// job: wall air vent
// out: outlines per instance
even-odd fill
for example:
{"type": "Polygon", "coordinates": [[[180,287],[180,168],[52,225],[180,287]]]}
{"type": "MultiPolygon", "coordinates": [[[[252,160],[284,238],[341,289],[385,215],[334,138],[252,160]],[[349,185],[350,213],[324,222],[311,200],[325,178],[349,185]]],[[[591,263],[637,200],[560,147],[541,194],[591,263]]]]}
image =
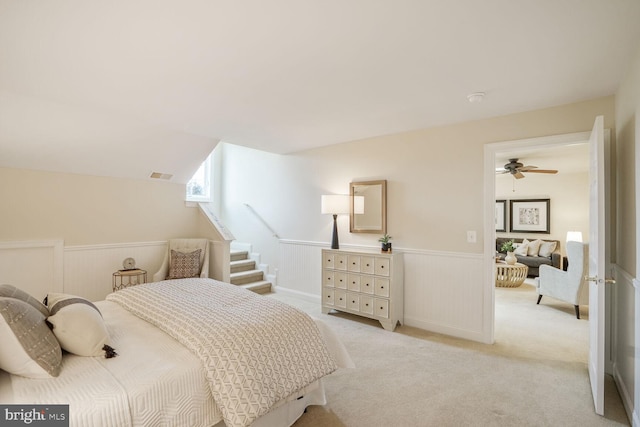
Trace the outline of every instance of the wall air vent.
{"type": "Polygon", "coordinates": [[[169,180],[174,176],[171,174],[155,172],[153,172],[150,174],[150,178],[156,179],[169,180]]]}

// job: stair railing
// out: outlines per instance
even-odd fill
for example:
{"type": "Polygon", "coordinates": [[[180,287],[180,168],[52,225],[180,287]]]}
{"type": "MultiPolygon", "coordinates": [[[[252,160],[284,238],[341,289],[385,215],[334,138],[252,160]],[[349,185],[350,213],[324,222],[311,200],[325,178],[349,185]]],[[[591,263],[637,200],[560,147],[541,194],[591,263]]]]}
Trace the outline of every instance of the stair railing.
{"type": "Polygon", "coordinates": [[[252,214],[258,218],[272,234],[272,236],[277,237],[275,238],[280,239],[280,237],[276,232],[262,217],[259,213],[257,213],[253,207],[247,203],[244,203],[244,204],[252,214]]]}

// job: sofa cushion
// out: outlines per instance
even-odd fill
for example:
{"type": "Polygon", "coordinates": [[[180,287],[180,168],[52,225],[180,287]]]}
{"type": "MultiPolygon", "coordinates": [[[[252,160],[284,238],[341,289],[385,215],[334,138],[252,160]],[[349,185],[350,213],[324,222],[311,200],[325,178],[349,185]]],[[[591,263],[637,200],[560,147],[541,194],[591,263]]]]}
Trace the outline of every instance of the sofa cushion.
{"type": "Polygon", "coordinates": [[[543,241],[540,246],[539,252],[538,255],[544,257],[551,257],[551,254],[554,252],[557,245],[557,242],[553,241],[543,241]]]}
{"type": "Polygon", "coordinates": [[[527,255],[530,256],[538,256],[539,249],[541,245],[542,241],[539,239],[529,242],[527,251],[527,255]]]}
{"type": "Polygon", "coordinates": [[[522,242],[517,244],[516,247],[515,252],[514,250],[515,255],[523,256],[527,256],[529,243],[526,239],[522,242]]]}

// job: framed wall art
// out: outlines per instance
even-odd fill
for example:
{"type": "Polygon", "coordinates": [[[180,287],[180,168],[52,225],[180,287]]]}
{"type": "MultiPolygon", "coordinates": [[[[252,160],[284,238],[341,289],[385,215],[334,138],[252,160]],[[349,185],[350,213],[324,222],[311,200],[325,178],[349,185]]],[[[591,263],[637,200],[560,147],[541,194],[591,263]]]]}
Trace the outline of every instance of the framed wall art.
{"type": "Polygon", "coordinates": [[[529,199],[525,200],[510,200],[510,232],[539,233],[550,234],[550,199],[529,199]]]}
{"type": "Polygon", "coordinates": [[[496,200],[495,207],[495,230],[498,232],[506,232],[506,213],[507,212],[506,205],[506,200],[496,200]]]}

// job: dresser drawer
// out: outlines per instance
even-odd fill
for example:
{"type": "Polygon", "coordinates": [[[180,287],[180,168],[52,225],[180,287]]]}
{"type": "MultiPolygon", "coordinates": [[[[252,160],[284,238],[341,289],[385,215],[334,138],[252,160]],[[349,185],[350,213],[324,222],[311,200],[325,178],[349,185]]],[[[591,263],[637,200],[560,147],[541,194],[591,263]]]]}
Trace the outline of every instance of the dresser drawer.
{"type": "Polygon", "coordinates": [[[362,295],[360,297],[360,312],[371,315],[373,315],[374,309],[374,298],[370,296],[362,295]]]}
{"type": "Polygon", "coordinates": [[[334,286],[337,288],[345,289],[347,288],[348,278],[347,273],[338,271],[334,271],[334,286]]]}
{"type": "Polygon", "coordinates": [[[375,295],[385,297],[389,297],[390,293],[390,283],[389,279],[381,278],[376,277],[374,280],[374,291],[375,295]]]}
{"type": "Polygon", "coordinates": [[[322,285],[326,287],[334,287],[335,278],[334,277],[334,271],[328,270],[323,270],[323,274],[322,285]]]}
{"type": "Polygon", "coordinates": [[[351,293],[347,293],[347,308],[354,311],[359,311],[360,309],[360,296],[359,294],[351,293]]]}
{"type": "Polygon", "coordinates": [[[348,290],[358,292],[360,292],[361,288],[361,281],[362,277],[359,275],[355,274],[348,274],[347,277],[347,286],[348,290]]]}
{"type": "Polygon", "coordinates": [[[351,272],[355,272],[357,273],[361,272],[361,256],[357,255],[348,255],[347,266],[347,270],[351,272]]]}
{"type": "Polygon", "coordinates": [[[381,276],[387,276],[387,278],[390,274],[390,261],[388,258],[384,258],[376,257],[374,261],[374,274],[381,276]]]}
{"type": "Polygon", "coordinates": [[[347,306],[347,295],[346,291],[336,289],[334,292],[334,303],[335,307],[342,308],[346,308],[347,306]]]}
{"type": "Polygon", "coordinates": [[[322,266],[325,269],[334,269],[335,267],[335,255],[331,253],[323,253],[322,266]]]}
{"type": "Polygon", "coordinates": [[[345,254],[334,254],[334,268],[337,270],[341,270],[345,271],[347,270],[348,256],[345,254]]]}
{"type": "Polygon", "coordinates": [[[360,266],[360,270],[362,273],[369,274],[374,274],[374,257],[370,256],[361,256],[360,266]]]}
{"type": "Polygon", "coordinates": [[[389,318],[389,301],[385,299],[381,299],[375,298],[374,301],[374,314],[377,316],[385,318],[389,318]]]}
{"type": "Polygon", "coordinates": [[[323,288],[323,297],[322,295],[323,301],[323,305],[328,306],[334,306],[334,290],[330,288],[323,288]]]}
{"type": "Polygon", "coordinates": [[[373,294],[375,289],[374,282],[374,277],[372,276],[361,276],[360,285],[360,291],[367,294],[373,294]]]}

